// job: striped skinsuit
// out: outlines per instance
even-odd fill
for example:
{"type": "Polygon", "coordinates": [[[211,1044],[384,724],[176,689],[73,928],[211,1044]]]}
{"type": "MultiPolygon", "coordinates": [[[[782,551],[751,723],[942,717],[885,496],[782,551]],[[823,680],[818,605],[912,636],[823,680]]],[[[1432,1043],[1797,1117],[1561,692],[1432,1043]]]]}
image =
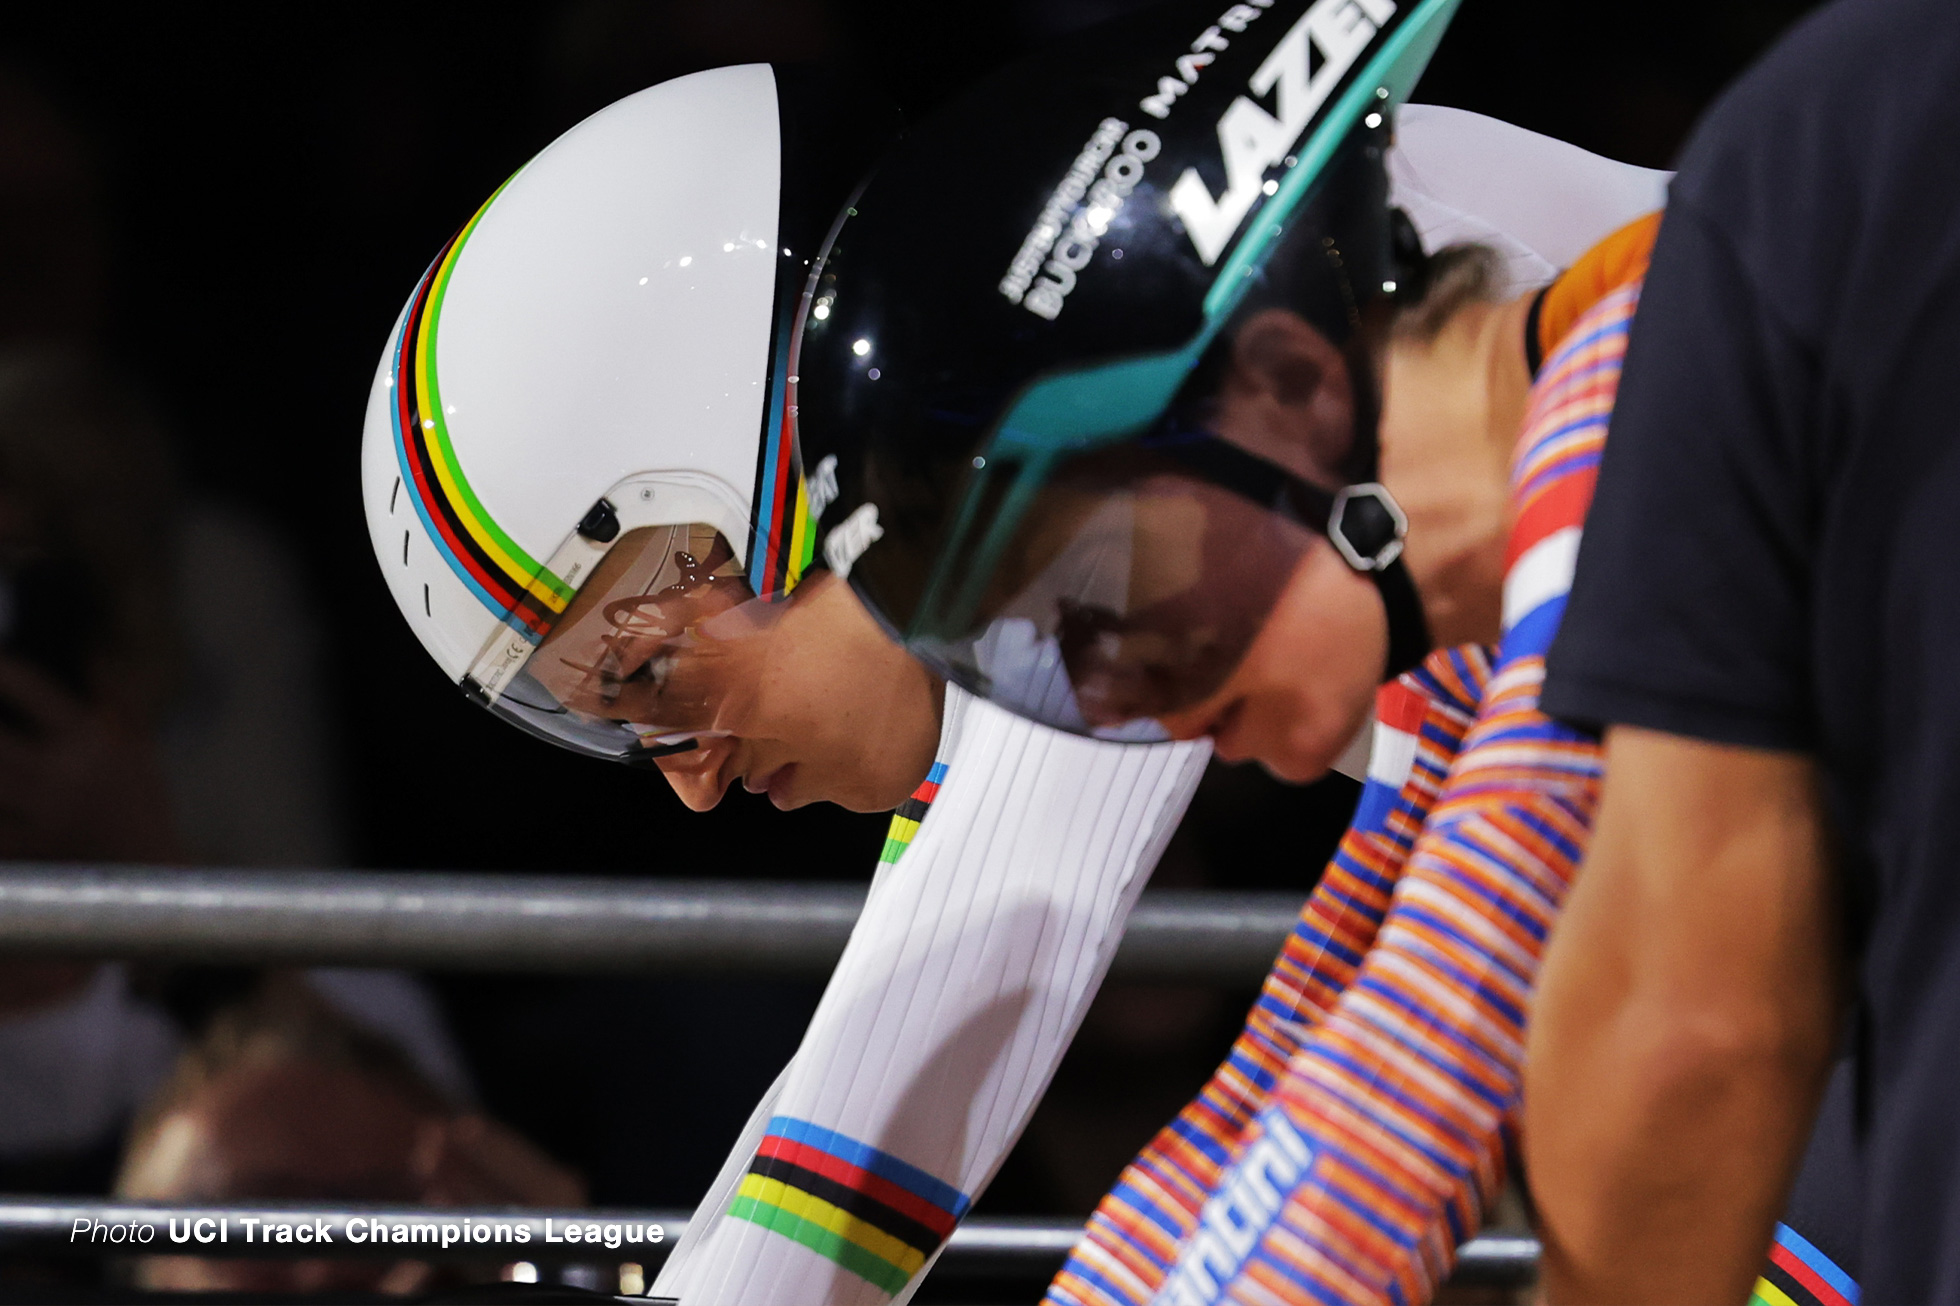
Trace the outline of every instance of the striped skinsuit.
{"type": "MultiPolygon", "coordinates": [[[[1649,219],[1605,242],[1561,281],[1568,301],[1575,279],[1597,286],[1550,353],[1533,388],[1515,465],[1501,644],[1440,651],[1379,693],[1375,749],[1356,819],[1299,920],[1228,1058],[1195,1099],[1126,1169],[1050,1291],[1048,1306],[1175,1306],[1426,1301],[1450,1269],[1457,1244],[1478,1230],[1499,1193],[1519,1107],[1525,1017],[1544,942],[1584,848],[1600,787],[1598,743],[1537,711],[1545,658],[1564,606],[1653,228],[1649,219]],[[1626,276],[1601,276],[1601,262],[1618,264],[1626,276]]],[[[1556,312],[1558,284],[1539,305],[1546,317],[1556,312]]]]}

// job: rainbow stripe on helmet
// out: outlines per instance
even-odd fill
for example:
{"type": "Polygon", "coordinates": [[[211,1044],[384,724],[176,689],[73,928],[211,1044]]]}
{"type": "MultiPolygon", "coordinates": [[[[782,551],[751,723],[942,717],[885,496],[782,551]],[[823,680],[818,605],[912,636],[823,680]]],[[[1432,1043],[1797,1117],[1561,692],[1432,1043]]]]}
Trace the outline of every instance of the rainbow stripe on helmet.
{"type": "MultiPolygon", "coordinates": [[[[534,641],[544,637],[575,593],[557,574],[522,548],[497,523],[474,492],[454,448],[441,399],[438,365],[441,312],[451,274],[470,236],[503,190],[501,186],[441,251],[418,284],[389,348],[392,430],[403,483],[432,544],[462,584],[505,623],[534,641]]],[[[816,529],[795,447],[793,388],[788,376],[791,296],[783,294],[758,457],[757,482],[751,508],[749,581],[756,594],[774,596],[791,592],[814,558],[816,529]]],[[[608,487],[595,487],[595,498],[608,487]]]]}
{"type": "Polygon", "coordinates": [[[816,534],[806,482],[795,442],[795,383],[788,370],[795,352],[791,317],[798,301],[787,285],[778,285],[778,319],[774,331],[768,403],[765,410],[752,521],[754,541],[749,560],[749,582],[754,593],[765,596],[786,595],[793,590],[813,560],[816,534]]]}
{"type": "Polygon", "coordinates": [[[455,453],[441,401],[436,363],[441,306],[455,265],[467,240],[497,197],[494,193],[437,257],[416,288],[390,350],[391,419],[403,481],[431,542],[464,585],[510,626],[539,639],[568,605],[573,590],[502,530],[477,498],[455,453]]]}

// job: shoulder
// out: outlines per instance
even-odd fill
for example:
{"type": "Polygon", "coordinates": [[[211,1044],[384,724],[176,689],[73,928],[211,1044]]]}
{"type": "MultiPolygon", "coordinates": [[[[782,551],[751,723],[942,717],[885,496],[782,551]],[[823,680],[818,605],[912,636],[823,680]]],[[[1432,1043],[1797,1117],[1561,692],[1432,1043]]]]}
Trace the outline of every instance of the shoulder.
{"type": "Polygon", "coordinates": [[[1043,823],[1066,825],[1102,804],[1138,801],[1150,813],[1178,800],[1185,781],[1203,770],[1211,752],[1208,741],[1121,742],[1078,735],[1032,721],[948,683],[940,744],[929,776],[898,814],[919,821],[934,803],[966,811],[1011,812],[1025,825],[1043,823]]]}
{"type": "Polygon", "coordinates": [[[1951,182],[1950,160],[1960,148],[1960,98],[1952,94],[1953,69],[1960,68],[1960,8],[1947,0],[1839,0],[1801,21],[1727,91],[1708,112],[1685,148],[1669,206],[1692,210],[1718,233],[1753,288],[1800,337],[1827,336],[1849,285],[1872,263],[1858,254],[1868,243],[1881,263],[1886,247],[1900,247],[1900,223],[1941,221],[1960,210],[1960,189],[1951,182]]]}
{"type": "Polygon", "coordinates": [[[1604,294],[1576,318],[1551,351],[1531,388],[1514,464],[1514,482],[1523,481],[1564,427],[1581,415],[1572,405],[1583,404],[1583,414],[1603,416],[1610,409],[1611,385],[1623,358],[1643,282],[1634,279],[1604,294]],[[1603,412],[1598,405],[1602,398],[1608,406],[1603,412]]]}
{"type": "Polygon", "coordinates": [[[1531,392],[1512,471],[1514,525],[1506,562],[1511,563],[1552,531],[1581,523],[1590,497],[1591,480],[1605,438],[1641,286],[1636,281],[1607,294],[1579,317],[1547,360],[1531,392]]]}
{"type": "Polygon", "coordinates": [[[1785,156],[1843,147],[1861,153],[1879,139],[1911,130],[1913,119],[1899,116],[1904,105],[1935,114],[1949,102],[1954,54],[1960,50],[1960,9],[1946,0],[1836,0],[1797,22],[1717,100],[1703,119],[1683,154],[1683,176],[1698,185],[1711,181],[1706,165],[1730,152],[1727,144],[1740,136],[1754,137],[1752,144],[1785,156]]]}
{"type": "Polygon", "coordinates": [[[1513,527],[1507,546],[1502,611],[1504,661],[1524,651],[1541,654],[1555,633],[1574,574],[1584,522],[1591,503],[1640,286],[1637,281],[1608,294],[1580,317],[1548,360],[1533,390],[1513,469],[1512,496],[1513,527]]]}

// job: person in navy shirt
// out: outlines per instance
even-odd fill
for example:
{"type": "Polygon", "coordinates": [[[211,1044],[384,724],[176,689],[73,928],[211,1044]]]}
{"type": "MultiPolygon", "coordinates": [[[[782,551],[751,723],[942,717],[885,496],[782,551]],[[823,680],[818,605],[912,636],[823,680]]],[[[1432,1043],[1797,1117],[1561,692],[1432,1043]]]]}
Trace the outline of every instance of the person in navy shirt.
{"type": "Polygon", "coordinates": [[[1960,879],[1948,824],[1960,801],[1960,565],[1960,428],[1953,403],[1960,349],[1960,10],[1950,0],[1862,0],[1825,7],[1797,29],[1713,109],[1684,156],[1645,287],[1569,608],[1549,662],[1546,710],[1606,729],[1607,780],[1594,842],[1546,958],[1527,1057],[1525,1149],[1546,1243],[1545,1284],[1551,1301],[1745,1300],[1790,1183],[1835,1052],[1848,1044],[1856,1273],[1869,1301],[1960,1301],[1960,946],[1960,879]]]}

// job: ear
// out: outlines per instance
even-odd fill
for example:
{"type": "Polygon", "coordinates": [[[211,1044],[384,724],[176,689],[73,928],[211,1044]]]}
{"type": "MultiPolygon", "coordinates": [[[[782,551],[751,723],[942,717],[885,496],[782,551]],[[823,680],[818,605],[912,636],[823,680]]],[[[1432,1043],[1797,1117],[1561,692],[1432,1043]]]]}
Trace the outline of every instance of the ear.
{"type": "Polygon", "coordinates": [[[1315,482],[1331,486],[1340,481],[1335,471],[1345,458],[1353,439],[1354,406],[1351,380],[1346,358],[1324,335],[1291,309],[1273,308],[1256,313],[1242,325],[1233,340],[1230,363],[1221,392],[1217,424],[1218,434],[1315,482]]]}

